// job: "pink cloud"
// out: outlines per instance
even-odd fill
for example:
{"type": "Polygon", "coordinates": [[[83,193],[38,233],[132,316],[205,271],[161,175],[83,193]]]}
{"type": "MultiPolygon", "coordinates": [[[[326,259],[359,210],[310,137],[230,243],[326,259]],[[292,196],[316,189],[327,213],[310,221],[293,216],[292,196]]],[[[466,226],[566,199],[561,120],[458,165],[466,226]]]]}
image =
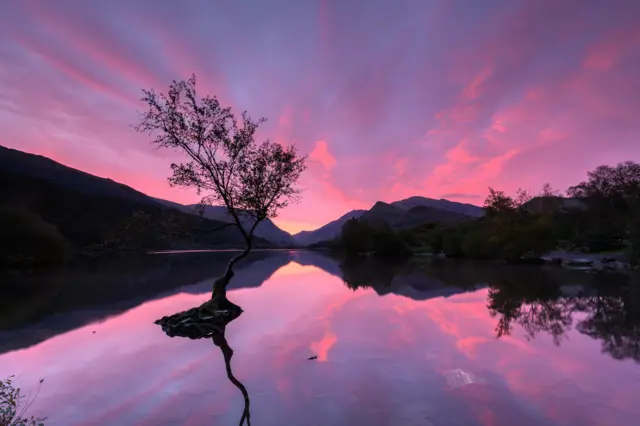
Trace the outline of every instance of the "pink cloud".
{"type": "Polygon", "coordinates": [[[46,62],[69,78],[73,79],[78,83],[87,87],[99,93],[112,97],[129,105],[135,105],[135,99],[125,95],[101,80],[101,78],[88,71],[76,69],[76,66],[69,63],[64,59],[56,54],[49,52],[36,42],[28,39],[18,40],[22,46],[33,54],[40,56],[46,62]]]}
{"type": "Polygon", "coordinates": [[[335,158],[329,151],[328,146],[326,141],[317,141],[314,148],[309,155],[309,160],[318,162],[328,171],[335,167],[337,162],[335,158]]]}
{"type": "Polygon", "coordinates": [[[445,153],[445,157],[451,162],[456,163],[464,163],[462,164],[473,163],[479,161],[480,159],[471,155],[468,151],[465,146],[465,142],[463,141],[445,153]]]}
{"type": "Polygon", "coordinates": [[[604,72],[610,70],[624,61],[638,55],[637,52],[640,48],[640,30],[635,26],[625,27],[613,31],[594,44],[588,49],[586,58],[583,63],[584,68],[604,72]]]}
{"type": "Polygon", "coordinates": [[[321,340],[314,342],[310,343],[310,349],[313,353],[317,354],[317,360],[321,362],[326,362],[329,358],[328,356],[329,352],[338,340],[336,336],[333,332],[328,331],[321,340]]]}
{"type": "Polygon", "coordinates": [[[462,90],[461,97],[465,99],[472,100],[479,98],[482,94],[482,86],[493,73],[493,71],[487,67],[483,69],[476,75],[468,86],[462,90]]]}

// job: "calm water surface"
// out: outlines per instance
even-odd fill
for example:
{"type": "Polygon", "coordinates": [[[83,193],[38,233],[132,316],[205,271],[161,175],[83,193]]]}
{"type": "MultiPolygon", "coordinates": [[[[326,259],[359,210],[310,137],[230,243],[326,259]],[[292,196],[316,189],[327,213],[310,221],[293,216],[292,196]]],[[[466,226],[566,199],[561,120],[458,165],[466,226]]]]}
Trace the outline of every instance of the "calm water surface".
{"type": "MultiPolygon", "coordinates": [[[[340,263],[316,252],[277,252],[252,258],[238,271],[229,298],[245,312],[226,327],[225,339],[233,350],[232,373],[248,390],[252,425],[637,425],[640,417],[640,315],[640,297],[627,280],[563,270],[550,270],[416,260],[402,265],[365,262],[340,263]]],[[[154,322],[157,318],[197,306],[208,298],[212,279],[225,262],[211,254],[190,264],[187,255],[156,256],[152,264],[138,268],[98,268],[68,276],[42,278],[41,291],[34,300],[21,296],[19,308],[3,319],[0,335],[0,375],[16,374],[21,388],[34,390],[39,379],[45,379],[30,413],[49,417],[46,425],[238,425],[244,406],[243,394],[228,380],[222,350],[209,339],[168,338],[154,322]]]]}

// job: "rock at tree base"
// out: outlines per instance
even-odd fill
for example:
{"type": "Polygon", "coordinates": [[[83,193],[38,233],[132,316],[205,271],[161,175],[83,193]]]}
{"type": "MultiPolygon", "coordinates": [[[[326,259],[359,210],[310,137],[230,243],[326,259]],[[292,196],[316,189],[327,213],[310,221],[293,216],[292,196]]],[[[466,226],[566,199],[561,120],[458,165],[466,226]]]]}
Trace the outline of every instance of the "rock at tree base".
{"type": "Polygon", "coordinates": [[[209,301],[200,306],[165,317],[155,321],[169,337],[185,337],[193,339],[211,338],[218,334],[223,333],[225,326],[241,315],[242,309],[238,307],[232,307],[229,309],[213,309],[209,301]]]}

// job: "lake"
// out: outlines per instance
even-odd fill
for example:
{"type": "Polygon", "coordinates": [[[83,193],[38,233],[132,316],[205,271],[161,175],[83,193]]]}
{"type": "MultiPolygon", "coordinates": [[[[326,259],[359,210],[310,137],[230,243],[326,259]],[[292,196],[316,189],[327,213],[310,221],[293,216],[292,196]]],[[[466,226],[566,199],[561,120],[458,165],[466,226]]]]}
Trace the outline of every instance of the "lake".
{"type": "Polygon", "coordinates": [[[208,299],[213,279],[222,271],[230,253],[153,254],[141,260],[100,262],[70,271],[27,277],[13,275],[2,278],[11,296],[0,303],[0,377],[15,374],[20,388],[35,393],[40,379],[44,379],[29,414],[47,416],[46,425],[238,425],[245,406],[244,394],[227,376],[223,351],[233,349],[229,374],[246,388],[252,425],[486,425],[637,425],[640,417],[640,287],[629,276],[596,274],[557,268],[503,265],[417,258],[403,263],[366,260],[341,262],[316,251],[257,252],[239,266],[227,297],[245,311],[222,330],[223,344],[207,339],[168,338],[154,320],[199,305],[208,299]]]}

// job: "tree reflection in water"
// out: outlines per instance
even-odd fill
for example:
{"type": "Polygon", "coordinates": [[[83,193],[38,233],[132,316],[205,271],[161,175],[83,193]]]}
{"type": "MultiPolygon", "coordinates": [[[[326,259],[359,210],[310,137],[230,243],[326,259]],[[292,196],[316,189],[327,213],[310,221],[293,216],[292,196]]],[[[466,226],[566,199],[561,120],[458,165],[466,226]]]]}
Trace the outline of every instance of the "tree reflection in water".
{"type": "Polygon", "coordinates": [[[495,333],[498,338],[510,335],[516,325],[523,329],[527,338],[532,339],[540,333],[549,334],[556,345],[560,345],[566,337],[566,333],[574,327],[578,332],[602,342],[602,351],[617,359],[632,359],[640,363],[640,276],[611,273],[589,273],[561,268],[549,268],[525,266],[510,266],[487,262],[441,261],[434,259],[418,259],[395,261],[384,261],[367,257],[342,260],[340,264],[342,278],[346,286],[354,291],[365,288],[372,289],[381,295],[394,293],[420,300],[488,287],[487,307],[491,316],[497,318],[495,333]]]}
{"type": "Polygon", "coordinates": [[[496,332],[497,338],[510,334],[515,323],[521,326],[528,338],[534,338],[537,333],[544,332],[550,334],[556,344],[560,344],[566,332],[574,325],[577,331],[601,342],[603,351],[616,359],[631,359],[640,363],[640,284],[628,276],[625,283],[612,283],[607,287],[589,286],[582,289],[575,294],[563,294],[558,282],[548,281],[534,285],[511,282],[502,282],[490,286],[487,303],[490,314],[498,318],[496,332]],[[576,313],[586,313],[586,318],[574,321],[576,313]]]}
{"type": "Polygon", "coordinates": [[[160,325],[165,333],[170,337],[178,336],[193,339],[211,338],[214,345],[220,348],[224,359],[227,376],[231,383],[239,389],[244,399],[244,407],[239,426],[244,425],[246,420],[247,426],[251,426],[250,415],[250,399],[246,387],[232,374],[231,359],[233,355],[233,350],[229,345],[225,336],[226,326],[242,314],[242,309],[232,304],[225,310],[212,309],[210,304],[206,303],[198,307],[156,320],[156,324],[160,325]]]}
{"type": "Polygon", "coordinates": [[[496,333],[497,337],[510,335],[514,323],[519,324],[525,331],[527,338],[533,338],[540,332],[545,332],[551,335],[555,344],[559,345],[565,333],[572,325],[573,308],[571,303],[560,295],[560,287],[548,282],[535,286],[513,284],[507,281],[503,281],[489,288],[488,299],[488,308],[491,315],[498,318],[498,323],[496,327],[496,333]]]}

